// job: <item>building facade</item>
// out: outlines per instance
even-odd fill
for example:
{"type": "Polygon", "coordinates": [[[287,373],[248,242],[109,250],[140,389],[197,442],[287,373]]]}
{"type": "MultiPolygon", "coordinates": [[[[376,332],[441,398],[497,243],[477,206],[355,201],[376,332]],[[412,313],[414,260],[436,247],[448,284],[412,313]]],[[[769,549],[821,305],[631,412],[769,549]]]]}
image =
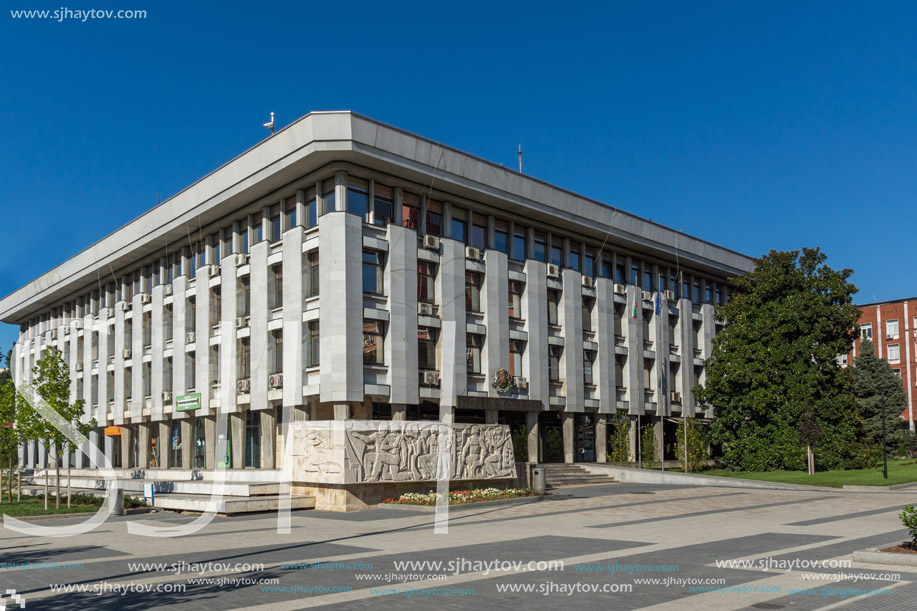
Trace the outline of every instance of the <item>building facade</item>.
{"type": "MultiPolygon", "coordinates": [[[[331,112],[307,115],[0,302],[0,320],[21,325],[11,367],[17,384],[30,379],[32,367],[50,345],[60,349],[70,369],[72,397],[85,399],[86,414],[99,426],[90,436],[116,466],[150,468],[278,468],[283,419],[451,419],[456,422],[508,423],[525,440],[530,461],[604,460],[608,420],[621,415],[656,426],[659,441],[667,442],[666,418],[705,415],[691,394],[718,327],[713,308],[730,297],[729,278],[753,269],[750,258],[353,113],[331,112]],[[226,456],[215,456],[215,439],[224,433],[230,444],[226,456]],[[229,415],[228,431],[216,431],[216,413],[229,415]]],[[[24,464],[44,466],[48,458],[39,443],[21,450],[24,464]]],[[[78,468],[89,463],[78,451],[63,461],[78,468]]]]}
{"type": "Polygon", "coordinates": [[[855,340],[852,351],[841,359],[841,365],[852,364],[854,358],[860,353],[863,339],[868,339],[873,343],[875,354],[880,357],[886,359],[900,379],[907,396],[907,406],[900,416],[903,421],[907,422],[911,431],[915,432],[915,413],[917,413],[915,390],[917,383],[917,307],[917,297],[858,306],[862,312],[859,320],[860,330],[860,337],[855,340]]]}

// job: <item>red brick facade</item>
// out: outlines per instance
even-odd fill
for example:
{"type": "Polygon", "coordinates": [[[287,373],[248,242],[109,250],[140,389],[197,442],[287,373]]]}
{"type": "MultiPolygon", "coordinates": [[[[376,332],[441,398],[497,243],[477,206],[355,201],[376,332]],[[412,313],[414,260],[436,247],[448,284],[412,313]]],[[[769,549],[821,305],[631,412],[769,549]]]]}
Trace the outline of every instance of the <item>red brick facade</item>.
{"type": "MultiPolygon", "coordinates": [[[[873,342],[876,354],[888,360],[893,369],[900,373],[902,384],[908,398],[908,407],[901,415],[902,419],[909,422],[913,431],[917,414],[917,340],[917,298],[908,299],[858,306],[862,312],[859,322],[861,329],[861,336],[869,336],[873,342]],[[894,359],[896,345],[899,358],[894,359]],[[894,321],[898,322],[896,332],[894,321]]],[[[851,365],[855,356],[860,353],[862,339],[856,339],[853,351],[846,357],[851,365]]]]}

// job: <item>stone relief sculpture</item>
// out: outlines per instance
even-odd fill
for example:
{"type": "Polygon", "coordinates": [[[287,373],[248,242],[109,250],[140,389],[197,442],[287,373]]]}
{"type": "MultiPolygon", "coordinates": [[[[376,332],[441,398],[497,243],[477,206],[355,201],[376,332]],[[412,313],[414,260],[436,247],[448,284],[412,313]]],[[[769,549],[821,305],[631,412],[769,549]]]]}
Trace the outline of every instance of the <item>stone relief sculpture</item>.
{"type": "MultiPolygon", "coordinates": [[[[293,453],[295,481],[312,481],[330,483],[360,483],[430,481],[436,480],[439,466],[440,440],[438,423],[361,421],[307,421],[291,423],[294,438],[293,453]]],[[[450,478],[458,480],[511,478],[516,474],[511,434],[507,425],[452,425],[452,439],[449,466],[450,478]]]]}

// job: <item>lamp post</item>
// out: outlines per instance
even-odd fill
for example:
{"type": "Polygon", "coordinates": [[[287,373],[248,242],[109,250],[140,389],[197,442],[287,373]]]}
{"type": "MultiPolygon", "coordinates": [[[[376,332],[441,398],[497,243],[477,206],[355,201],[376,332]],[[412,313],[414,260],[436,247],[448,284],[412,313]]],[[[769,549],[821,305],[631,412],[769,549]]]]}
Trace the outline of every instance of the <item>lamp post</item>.
{"type": "Polygon", "coordinates": [[[882,426],[882,443],[883,465],[883,473],[884,479],[888,480],[887,469],[886,433],[885,400],[884,391],[880,391],[882,426]]]}

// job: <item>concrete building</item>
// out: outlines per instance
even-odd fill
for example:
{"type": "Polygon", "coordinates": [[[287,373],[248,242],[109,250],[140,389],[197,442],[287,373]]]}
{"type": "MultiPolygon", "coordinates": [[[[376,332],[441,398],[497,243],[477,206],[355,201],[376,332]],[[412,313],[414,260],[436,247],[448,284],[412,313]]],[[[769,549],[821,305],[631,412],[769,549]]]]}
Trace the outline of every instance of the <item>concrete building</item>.
{"type": "Polygon", "coordinates": [[[917,297],[860,305],[861,315],[859,320],[860,336],[854,343],[852,352],[839,358],[842,365],[852,364],[853,360],[861,351],[862,339],[869,339],[873,344],[876,355],[887,360],[900,379],[907,396],[907,407],[900,416],[903,421],[907,423],[911,431],[915,432],[915,414],[917,410],[914,388],[917,383],[917,345],[914,340],[917,336],[917,297]]]}
{"type": "MultiPolygon", "coordinates": [[[[84,398],[87,414],[99,424],[92,437],[116,466],[151,468],[277,468],[282,419],[433,419],[510,424],[527,444],[530,461],[605,460],[608,421],[620,414],[656,425],[660,441],[674,442],[666,416],[704,416],[691,395],[717,329],[713,306],[730,298],[729,278],[753,269],[751,258],[348,111],[307,115],[1,301],[0,320],[21,325],[12,362],[16,382],[30,379],[32,366],[48,346],[58,346],[70,368],[73,398],[84,398]],[[230,441],[227,456],[214,456],[215,438],[223,434],[230,441]],[[217,431],[215,413],[229,414],[228,431],[217,431]]],[[[44,466],[46,453],[35,443],[21,452],[25,464],[44,466]]],[[[64,460],[77,468],[88,464],[82,451],[64,460]]]]}

